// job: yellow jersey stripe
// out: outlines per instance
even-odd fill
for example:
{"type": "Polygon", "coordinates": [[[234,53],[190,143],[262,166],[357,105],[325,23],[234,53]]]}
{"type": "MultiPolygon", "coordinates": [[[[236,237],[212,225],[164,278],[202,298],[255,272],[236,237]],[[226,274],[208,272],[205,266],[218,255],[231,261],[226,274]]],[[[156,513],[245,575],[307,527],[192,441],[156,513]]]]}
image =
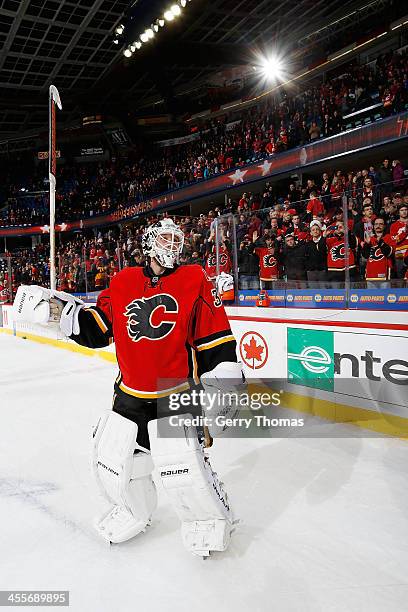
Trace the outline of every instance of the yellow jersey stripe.
{"type": "Polygon", "coordinates": [[[193,379],[196,384],[197,384],[201,381],[200,380],[198,376],[198,368],[196,356],[194,348],[191,347],[192,356],[193,372],[193,379]]]}
{"type": "Polygon", "coordinates": [[[231,334],[229,335],[207,343],[205,343],[199,346],[197,346],[197,351],[201,351],[210,349],[222,344],[225,343],[235,340],[234,336],[231,334]]]}
{"type": "Polygon", "coordinates": [[[189,389],[189,383],[187,382],[181,384],[175,387],[167,389],[157,392],[146,392],[132,389],[128,387],[122,382],[118,387],[125,393],[132,396],[144,399],[157,399],[166,397],[172,394],[184,391],[189,389]]]}
{"type": "Polygon", "coordinates": [[[87,308],[86,311],[91,313],[95,319],[96,322],[103,333],[107,333],[108,328],[99,314],[99,313],[91,308],[87,308]]]}

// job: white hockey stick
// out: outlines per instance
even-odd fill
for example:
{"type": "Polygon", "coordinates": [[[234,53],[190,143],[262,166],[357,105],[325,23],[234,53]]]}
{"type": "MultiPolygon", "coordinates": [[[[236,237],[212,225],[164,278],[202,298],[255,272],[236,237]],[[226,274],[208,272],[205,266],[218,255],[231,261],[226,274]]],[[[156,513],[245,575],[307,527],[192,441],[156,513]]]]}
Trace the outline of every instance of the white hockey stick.
{"type": "Polygon", "coordinates": [[[56,290],[55,248],[55,202],[56,180],[56,112],[55,105],[62,111],[62,107],[59,93],[57,89],[54,85],[50,85],[49,90],[49,188],[50,194],[49,198],[50,202],[50,227],[49,231],[50,235],[50,288],[56,290]]]}

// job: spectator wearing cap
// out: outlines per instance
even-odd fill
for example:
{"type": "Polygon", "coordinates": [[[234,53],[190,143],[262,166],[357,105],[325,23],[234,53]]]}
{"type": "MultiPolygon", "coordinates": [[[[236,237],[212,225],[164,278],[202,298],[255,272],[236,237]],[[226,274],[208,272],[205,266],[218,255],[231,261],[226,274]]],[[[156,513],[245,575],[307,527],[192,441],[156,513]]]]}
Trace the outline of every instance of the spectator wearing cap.
{"type": "Polygon", "coordinates": [[[399,206],[399,219],[390,225],[390,234],[395,243],[395,254],[396,274],[398,278],[402,278],[404,274],[404,259],[408,252],[408,205],[404,203],[399,206]]]}
{"type": "Polygon", "coordinates": [[[366,259],[365,276],[368,288],[375,287],[387,288],[393,266],[392,254],[394,250],[395,242],[389,234],[385,234],[385,223],[383,219],[377,218],[374,222],[372,235],[364,235],[364,242],[362,248],[362,256],[366,259]]]}
{"type": "Polygon", "coordinates": [[[305,259],[307,280],[313,282],[323,282],[327,280],[327,248],[326,241],[323,235],[321,222],[317,220],[313,220],[310,224],[310,229],[311,239],[306,243],[305,252],[305,259]]]}
{"type": "Polygon", "coordinates": [[[301,242],[296,241],[295,235],[292,233],[287,233],[285,236],[285,244],[282,253],[282,261],[284,266],[285,276],[288,281],[304,281],[307,279],[306,272],[306,259],[305,257],[306,243],[301,241],[301,242]]]}

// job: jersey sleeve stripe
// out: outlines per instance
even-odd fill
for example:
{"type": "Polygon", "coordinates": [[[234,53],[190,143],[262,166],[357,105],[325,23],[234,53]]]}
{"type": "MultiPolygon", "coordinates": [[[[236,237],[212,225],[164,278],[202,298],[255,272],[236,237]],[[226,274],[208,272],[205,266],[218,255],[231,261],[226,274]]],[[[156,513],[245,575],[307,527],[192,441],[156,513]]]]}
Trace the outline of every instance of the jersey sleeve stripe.
{"type": "Polygon", "coordinates": [[[197,351],[202,351],[214,348],[215,347],[228,342],[235,341],[234,335],[230,334],[229,335],[219,339],[197,346],[197,351]]]}
{"type": "Polygon", "coordinates": [[[197,347],[204,345],[224,337],[229,336],[232,334],[231,329],[228,328],[214,333],[204,337],[199,338],[194,342],[194,346],[197,347]]]}
{"type": "Polygon", "coordinates": [[[193,367],[193,373],[192,371],[193,380],[197,385],[200,381],[198,374],[198,366],[197,362],[196,353],[193,347],[191,347],[191,355],[193,367]]]}
{"type": "Polygon", "coordinates": [[[103,320],[101,316],[97,311],[92,308],[88,308],[87,311],[91,313],[102,332],[105,333],[108,331],[108,327],[103,320]]]}

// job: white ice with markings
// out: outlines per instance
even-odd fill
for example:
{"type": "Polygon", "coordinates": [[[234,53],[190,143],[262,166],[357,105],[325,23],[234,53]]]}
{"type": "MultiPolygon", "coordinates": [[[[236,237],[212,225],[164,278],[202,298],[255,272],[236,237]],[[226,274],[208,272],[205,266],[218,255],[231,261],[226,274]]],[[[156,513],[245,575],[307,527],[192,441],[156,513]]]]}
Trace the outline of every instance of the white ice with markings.
{"type": "Polygon", "coordinates": [[[0,334],[1,435],[0,454],[0,590],[70,590],[70,610],[77,612],[197,612],[206,611],[281,612],[363,612],[406,611],[408,598],[408,443],[394,439],[363,437],[362,431],[349,427],[350,437],[338,439],[255,439],[218,441],[212,451],[213,464],[221,476],[241,522],[228,551],[204,561],[185,552],[180,539],[178,522],[161,488],[155,520],[147,532],[126,543],[110,547],[98,538],[92,527],[93,517],[106,507],[93,482],[90,466],[91,432],[99,413],[110,406],[115,369],[111,363],[0,334]]]}

